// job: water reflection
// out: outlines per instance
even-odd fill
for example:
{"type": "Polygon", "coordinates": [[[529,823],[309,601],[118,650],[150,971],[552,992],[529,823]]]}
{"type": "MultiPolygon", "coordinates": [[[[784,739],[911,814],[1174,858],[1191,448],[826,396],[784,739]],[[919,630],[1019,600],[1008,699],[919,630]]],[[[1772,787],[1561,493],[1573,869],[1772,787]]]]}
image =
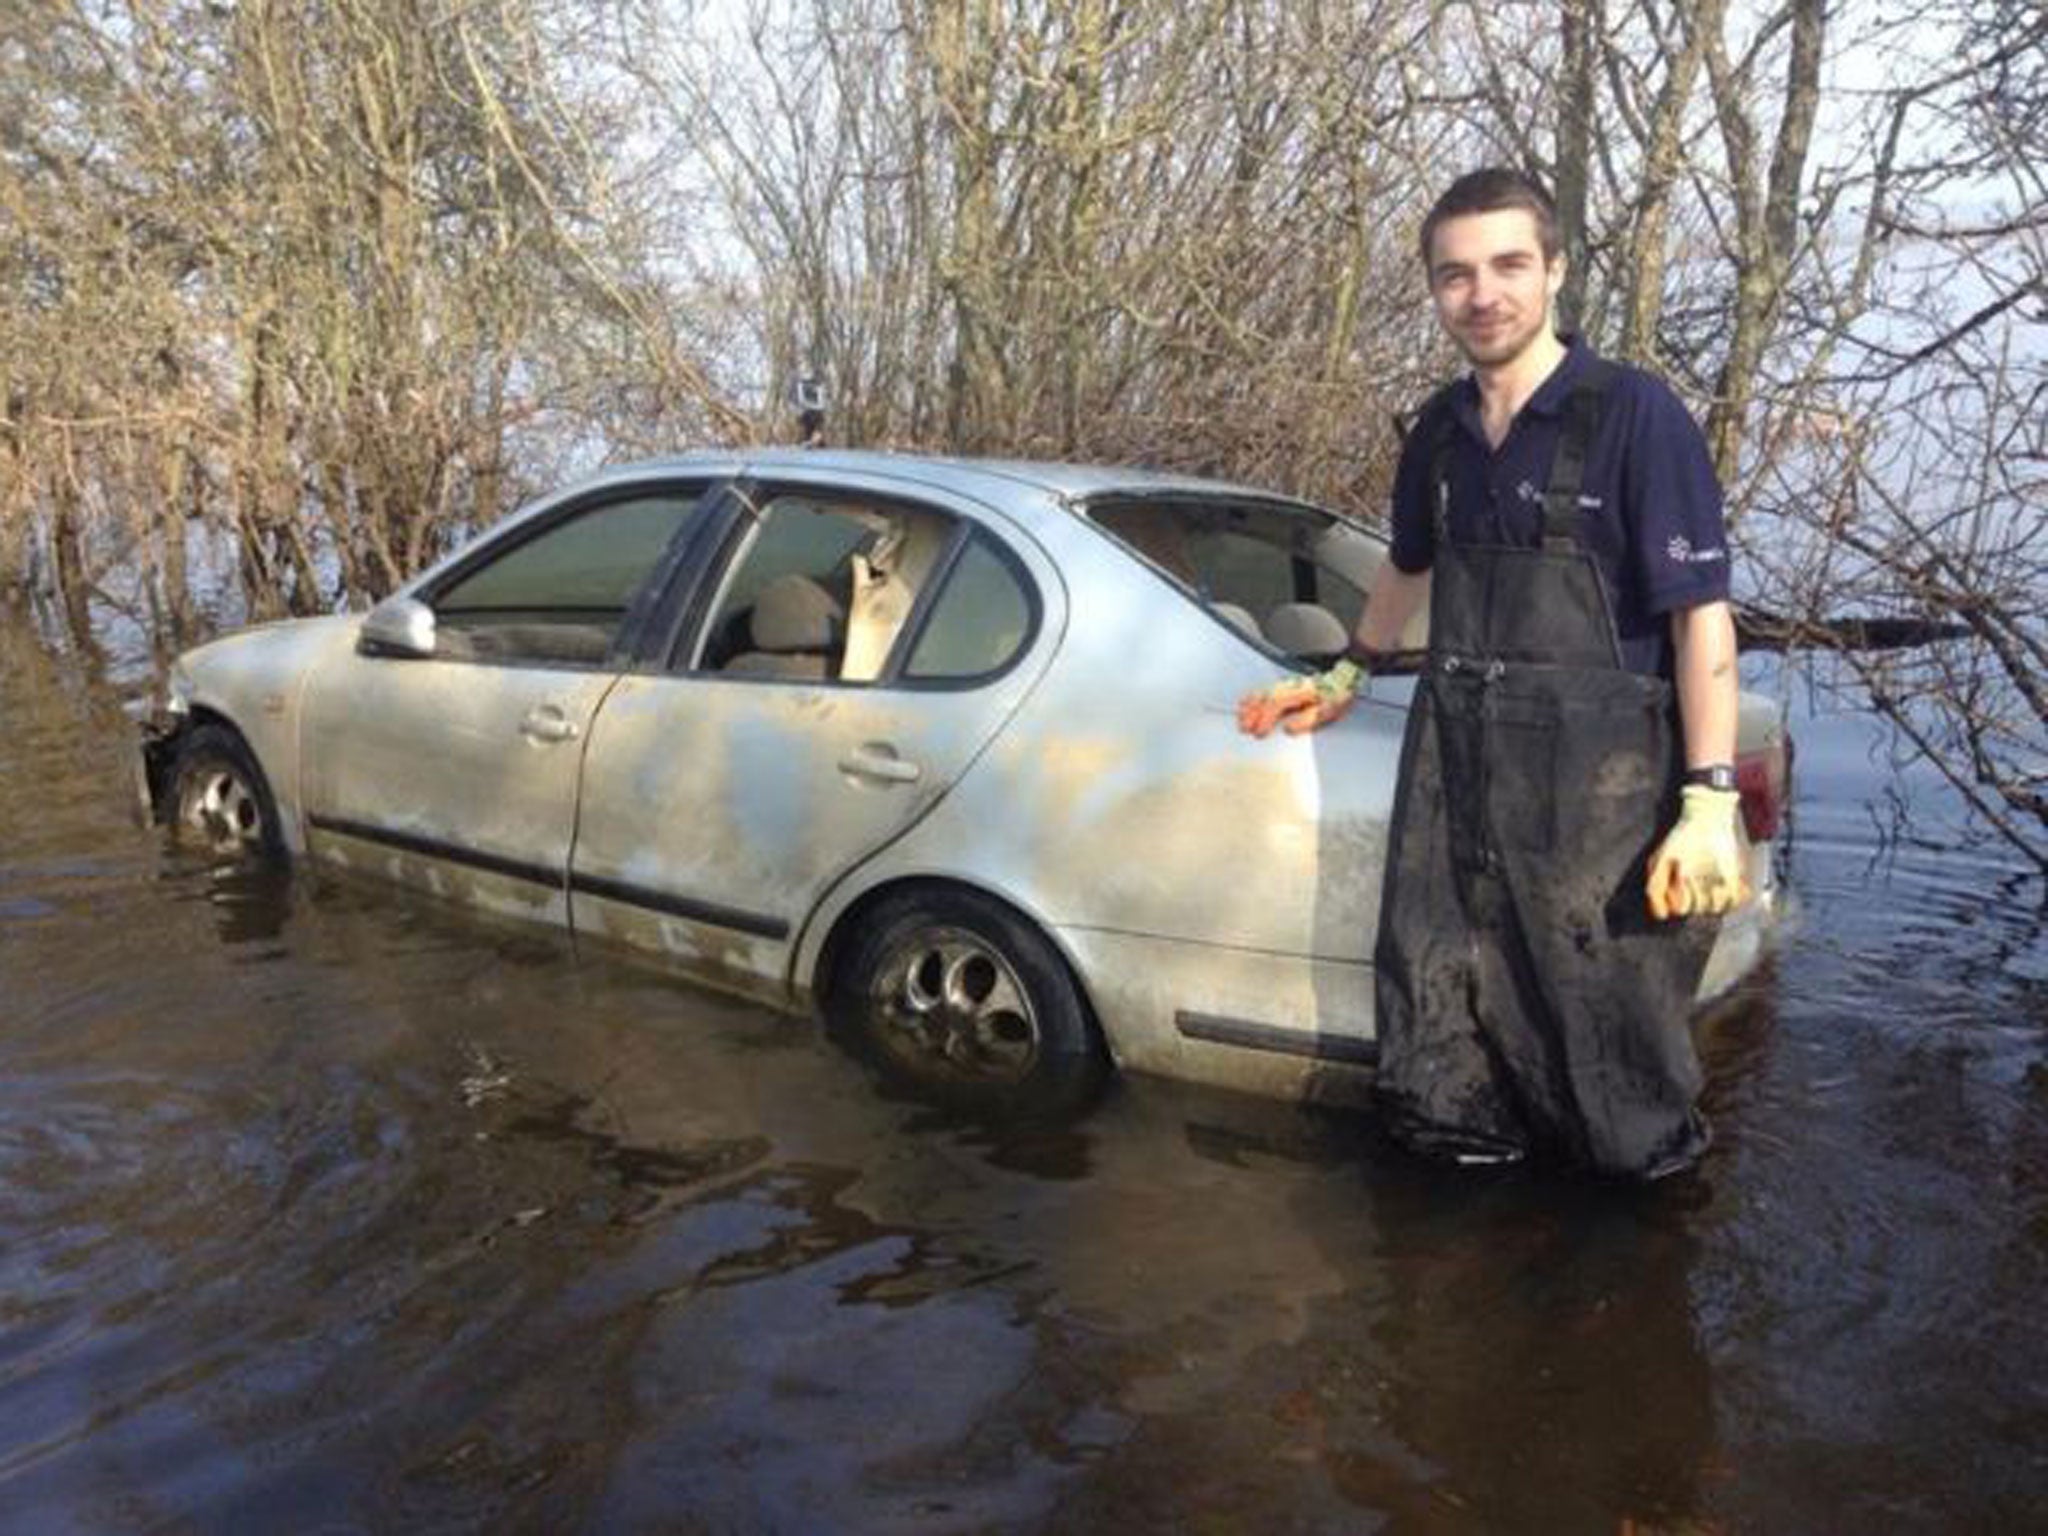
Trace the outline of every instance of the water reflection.
{"type": "Polygon", "coordinates": [[[295,889],[289,870],[213,860],[177,846],[167,832],[159,834],[164,845],[161,876],[173,900],[204,902],[212,915],[218,940],[224,945],[246,945],[279,938],[289,921],[295,889]]]}
{"type": "Polygon", "coordinates": [[[1434,1181],[1381,1180],[1373,1190],[1374,1225],[1393,1240],[1380,1246],[1386,1297],[1371,1319],[1356,1319],[1381,1348],[1385,1427],[1356,1447],[1335,1447],[1334,1476],[1370,1508],[1385,1493],[1390,1466],[1374,1440],[1426,1453],[1432,1469],[1426,1483],[1435,1525],[1472,1529],[1610,1530],[1631,1522],[1654,1529],[1696,1515],[1715,1457],[1711,1372],[1693,1321],[1688,1207],[1704,1193],[1697,1186],[1639,1193],[1510,1177],[1496,1187],[1434,1187],[1434,1181]]]}

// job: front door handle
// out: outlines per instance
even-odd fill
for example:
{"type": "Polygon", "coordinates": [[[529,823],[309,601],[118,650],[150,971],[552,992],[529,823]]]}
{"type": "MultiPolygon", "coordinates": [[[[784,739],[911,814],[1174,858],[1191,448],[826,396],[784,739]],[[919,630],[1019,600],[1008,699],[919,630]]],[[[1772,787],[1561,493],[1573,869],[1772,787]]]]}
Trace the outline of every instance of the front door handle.
{"type": "Polygon", "coordinates": [[[530,709],[520,722],[520,732],[531,740],[544,743],[559,743],[577,739],[581,729],[555,704],[542,704],[530,709]]]}
{"type": "Polygon", "coordinates": [[[892,782],[910,783],[918,780],[922,773],[921,765],[899,757],[893,748],[884,743],[867,743],[839,759],[838,768],[849,774],[892,782]]]}

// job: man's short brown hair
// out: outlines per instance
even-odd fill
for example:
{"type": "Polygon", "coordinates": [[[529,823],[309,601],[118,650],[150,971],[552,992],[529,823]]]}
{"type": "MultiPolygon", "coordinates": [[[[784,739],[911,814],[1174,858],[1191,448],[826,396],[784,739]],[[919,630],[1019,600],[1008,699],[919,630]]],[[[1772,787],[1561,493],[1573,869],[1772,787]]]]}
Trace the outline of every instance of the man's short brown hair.
{"type": "Polygon", "coordinates": [[[1427,271],[1431,263],[1433,235],[1437,227],[1451,218],[1517,208],[1527,211],[1535,218],[1539,241],[1546,263],[1556,261],[1562,249],[1554,203],[1548,193],[1533,178],[1510,168],[1486,167],[1458,177],[1437,200],[1422,223],[1419,249],[1427,271]]]}

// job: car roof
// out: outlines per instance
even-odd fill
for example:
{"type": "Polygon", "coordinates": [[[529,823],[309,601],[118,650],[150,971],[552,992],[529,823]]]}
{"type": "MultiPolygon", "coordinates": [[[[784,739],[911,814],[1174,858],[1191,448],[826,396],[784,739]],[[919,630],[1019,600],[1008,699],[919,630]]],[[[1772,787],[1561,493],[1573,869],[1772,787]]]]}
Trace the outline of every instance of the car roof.
{"type": "Polygon", "coordinates": [[[737,473],[742,470],[770,473],[782,469],[887,476],[994,499],[1008,499],[1021,486],[1073,500],[1112,494],[1229,496],[1302,504],[1298,498],[1252,486],[1174,472],[1122,466],[967,457],[868,450],[764,447],[696,451],[614,467],[600,478],[637,476],[665,471],[737,473]]]}

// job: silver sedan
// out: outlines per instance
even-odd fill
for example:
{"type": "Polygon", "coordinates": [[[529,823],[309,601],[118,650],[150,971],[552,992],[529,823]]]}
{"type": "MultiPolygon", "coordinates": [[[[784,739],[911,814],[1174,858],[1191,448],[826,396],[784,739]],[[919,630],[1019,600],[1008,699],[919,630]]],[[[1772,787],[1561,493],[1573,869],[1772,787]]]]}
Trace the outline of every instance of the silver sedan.
{"type": "MultiPolygon", "coordinates": [[[[377,876],[657,958],[692,979],[828,1021],[901,1078],[977,1107],[1078,1104],[1112,1066],[1278,1095],[1354,1102],[1370,1082],[1374,1050],[1372,963],[1385,841],[1412,675],[1381,676],[1342,723],[1304,738],[1250,740],[1235,727],[1236,698],[1341,649],[1386,547],[1374,532],[1316,507],[1240,486],[1122,470],[836,452],[770,451],[688,456],[616,470],[535,503],[369,612],[257,627],[183,655],[144,757],[152,805],[166,822],[218,849],[377,876]]],[[[1744,696],[1741,767],[1756,895],[1725,922],[1703,993],[1723,991],[1755,963],[1776,903],[1772,851],[1789,750],[1775,707],[1744,696]]]]}

